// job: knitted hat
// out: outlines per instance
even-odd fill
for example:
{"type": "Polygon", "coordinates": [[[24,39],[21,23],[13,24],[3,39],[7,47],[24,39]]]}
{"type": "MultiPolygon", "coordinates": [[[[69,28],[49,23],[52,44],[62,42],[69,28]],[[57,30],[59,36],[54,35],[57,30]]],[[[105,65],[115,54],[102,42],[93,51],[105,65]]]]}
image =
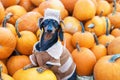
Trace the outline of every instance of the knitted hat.
{"type": "Polygon", "coordinates": [[[43,21],[47,19],[53,19],[56,20],[59,24],[60,22],[60,11],[58,10],[47,8],[44,13],[44,17],[43,21]]]}

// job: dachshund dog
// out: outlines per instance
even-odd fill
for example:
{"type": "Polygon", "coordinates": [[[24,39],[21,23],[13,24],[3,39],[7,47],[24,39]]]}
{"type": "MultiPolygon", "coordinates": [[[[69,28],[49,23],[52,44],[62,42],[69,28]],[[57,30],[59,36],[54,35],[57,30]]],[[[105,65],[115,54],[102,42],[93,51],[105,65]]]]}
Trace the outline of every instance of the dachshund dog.
{"type": "Polygon", "coordinates": [[[42,18],[39,19],[39,25],[41,30],[43,30],[43,32],[41,36],[40,41],[36,42],[33,48],[33,53],[34,54],[30,55],[31,64],[28,65],[23,68],[23,69],[27,69],[35,66],[43,67],[43,68],[52,70],[55,74],[57,78],[57,80],[76,80],[76,67],[75,63],[74,63],[71,55],[67,48],[61,44],[61,40],[62,42],[64,38],[63,33],[63,31],[61,25],[61,21],[57,20],[53,18],[50,17],[46,19],[42,18]]]}

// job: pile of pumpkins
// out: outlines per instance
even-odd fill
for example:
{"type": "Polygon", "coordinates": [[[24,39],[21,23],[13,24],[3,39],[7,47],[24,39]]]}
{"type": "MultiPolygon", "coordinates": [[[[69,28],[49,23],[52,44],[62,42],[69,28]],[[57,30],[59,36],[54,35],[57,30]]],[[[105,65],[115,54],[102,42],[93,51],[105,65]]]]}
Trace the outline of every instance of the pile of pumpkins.
{"type": "Polygon", "coordinates": [[[38,19],[42,17],[44,17],[44,11],[46,8],[50,8],[60,10],[61,16],[62,21],[63,19],[64,25],[62,23],[61,26],[63,28],[64,34],[64,42],[62,42],[63,46],[65,44],[67,48],[70,52],[76,65],[76,71],[78,76],[93,76],[94,80],[120,80],[120,46],[120,0],[0,0],[0,79],[7,80],[57,80],[55,75],[54,74],[51,70],[45,70],[41,68],[41,71],[37,71],[37,67],[26,70],[21,69],[26,65],[30,63],[29,57],[32,53],[33,46],[38,40],[39,42],[39,36],[41,32],[38,25],[38,19]]]}

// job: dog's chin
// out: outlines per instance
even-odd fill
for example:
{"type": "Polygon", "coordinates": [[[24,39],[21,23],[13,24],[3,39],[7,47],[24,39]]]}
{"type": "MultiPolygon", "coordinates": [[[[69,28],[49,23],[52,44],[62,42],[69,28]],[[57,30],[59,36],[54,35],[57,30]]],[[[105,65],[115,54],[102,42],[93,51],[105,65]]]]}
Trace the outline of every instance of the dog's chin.
{"type": "Polygon", "coordinates": [[[53,33],[46,32],[44,35],[44,40],[50,40],[52,38],[53,34],[53,33]]]}

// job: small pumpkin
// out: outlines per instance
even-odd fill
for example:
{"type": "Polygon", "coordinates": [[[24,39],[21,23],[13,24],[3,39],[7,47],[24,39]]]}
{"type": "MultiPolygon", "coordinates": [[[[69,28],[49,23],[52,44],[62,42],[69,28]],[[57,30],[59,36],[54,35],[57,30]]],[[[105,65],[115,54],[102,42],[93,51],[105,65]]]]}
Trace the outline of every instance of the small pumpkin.
{"type": "Polygon", "coordinates": [[[4,18],[5,14],[5,10],[2,3],[1,2],[0,0],[0,24],[1,24],[4,18]]]}
{"type": "Polygon", "coordinates": [[[119,37],[120,35],[120,29],[118,28],[114,28],[111,32],[112,35],[116,37],[119,37]]]}
{"type": "Polygon", "coordinates": [[[34,5],[39,6],[40,4],[41,3],[45,1],[46,0],[30,0],[34,5]]]}
{"type": "Polygon", "coordinates": [[[120,60],[119,57],[120,59],[120,54],[116,54],[118,55],[110,55],[102,57],[95,65],[94,70],[94,79],[97,80],[120,80],[120,75],[119,77],[120,73],[120,66],[119,68],[120,64],[120,60]]]}
{"type": "Polygon", "coordinates": [[[46,69],[46,70],[42,68],[38,67],[34,67],[36,68],[32,68],[25,70],[21,69],[15,72],[13,76],[14,79],[17,80],[24,80],[22,79],[27,80],[57,80],[57,79],[54,73],[50,70],[46,69]]]}
{"type": "Polygon", "coordinates": [[[13,17],[12,15],[9,21],[10,23],[15,24],[16,20],[21,16],[27,13],[27,12],[24,7],[23,7],[19,5],[15,5],[8,7],[5,9],[5,13],[6,15],[10,13],[12,13],[13,17]]]}
{"type": "Polygon", "coordinates": [[[77,46],[76,44],[77,48],[73,50],[72,55],[73,59],[76,64],[76,70],[78,75],[81,76],[88,76],[92,75],[94,66],[96,62],[96,58],[94,54],[90,49],[83,47],[79,47],[78,43],[77,46]]]}
{"type": "Polygon", "coordinates": [[[77,19],[81,21],[85,21],[94,17],[96,13],[96,6],[92,0],[78,0],[75,5],[74,8],[73,12],[73,16],[77,18],[77,19]],[[86,6],[87,4],[87,8],[86,6]]]}
{"type": "Polygon", "coordinates": [[[24,55],[16,54],[18,55],[11,56],[8,60],[6,65],[9,73],[10,76],[11,74],[11,76],[18,70],[31,63],[30,62],[30,61],[28,56],[24,55]]]}
{"type": "Polygon", "coordinates": [[[0,64],[2,67],[2,72],[8,74],[8,70],[5,64],[0,60],[0,64]]]}
{"type": "Polygon", "coordinates": [[[0,59],[5,59],[9,57],[12,53],[14,50],[16,46],[16,41],[17,41],[13,33],[9,30],[5,28],[0,27],[0,59]]]}
{"type": "Polygon", "coordinates": [[[16,26],[15,24],[17,35],[18,35],[17,39],[16,50],[21,54],[28,55],[32,54],[33,46],[37,41],[37,37],[36,36],[33,32],[29,31],[23,31],[19,32],[18,25],[19,21],[16,21],[16,26]]]}

